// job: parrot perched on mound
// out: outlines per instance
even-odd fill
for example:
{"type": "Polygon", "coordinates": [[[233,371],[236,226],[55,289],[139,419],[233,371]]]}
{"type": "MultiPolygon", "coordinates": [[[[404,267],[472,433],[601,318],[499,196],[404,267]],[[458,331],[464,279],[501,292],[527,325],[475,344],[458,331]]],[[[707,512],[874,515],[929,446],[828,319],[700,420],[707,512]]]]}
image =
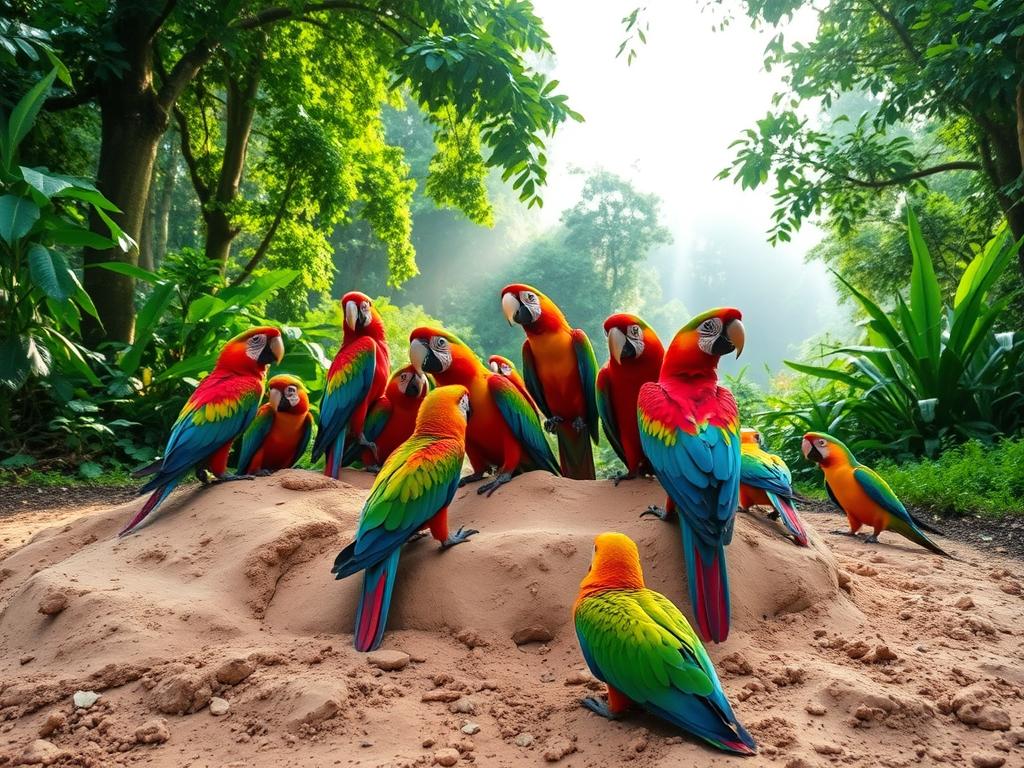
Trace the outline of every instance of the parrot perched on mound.
{"type": "Polygon", "coordinates": [[[461,529],[450,535],[448,530],[447,509],[457,490],[465,452],[465,435],[471,411],[468,389],[461,386],[443,386],[429,393],[420,408],[413,434],[390,455],[377,476],[361,513],[355,539],[336,557],[332,570],[337,580],[365,570],[361,597],[355,621],[354,644],[358,651],[372,651],[380,645],[387,621],[402,546],[426,527],[444,550],[465,541],[478,531],[461,529]]]}
{"type": "Polygon", "coordinates": [[[780,517],[785,527],[799,546],[808,546],[807,534],[797,514],[791,482],[791,474],[785,462],[778,456],[765,451],[761,444],[761,436],[757,431],[749,428],[741,428],[741,468],[739,504],[741,509],[747,510],[756,505],[772,506],[776,517],[780,517]]]}
{"type": "Polygon", "coordinates": [[[514,322],[522,326],[527,336],[523,346],[523,369],[526,386],[540,410],[547,418],[544,427],[557,435],[562,475],[574,479],[595,479],[595,472],[591,441],[597,445],[599,431],[596,398],[597,363],[590,341],[582,330],[571,328],[560,310],[552,301],[532,287],[514,283],[502,289],[501,296],[503,310],[510,325],[514,322]]]}
{"type": "Polygon", "coordinates": [[[190,469],[196,467],[200,478],[206,480],[211,474],[218,482],[241,478],[227,474],[228,458],[233,440],[245,431],[256,415],[263,395],[266,369],[269,364],[280,361],[284,354],[284,346],[280,331],[272,327],[255,327],[233,338],[223,348],[212,372],[201,381],[180,412],[174,424],[162,459],[141,470],[135,476],[156,475],[140,489],[139,494],[152,492],[150,498],[119,534],[123,536],[137,528],[165,499],[190,469]]]}
{"type": "Polygon", "coordinates": [[[739,355],[744,344],[744,330],[738,309],[712,309],[694,318],[678,332],[667,349],[658,381],[642,385],[637,404],[641,446],[669,498],[665,511],[652,507],[648,512],[667,520],[672,511],[678,511],[691,602],[700,635],[704,640],[725,641],[730,626],[729,592],[724,548],[732,539],[740,476],[740,443],[738,409],[731,392],[718,384],[716,369],[719,357],[734,351],[739,355]]]}
{"type": "Polygon", "coordinates": [[[320,406],[318,431],[312,452],[313,462],[326,453],[324,474],[337,479],[343,463],[347,439],[358,443],[376,453],[376,446],[364,435],[364,423],[370,405],[384,394],[390,371],[389,351],[381,318],[368,296],[358,292],[351,292],[343,296],[341,302],[344,314],[344,328],[342,344],[327,373],[327,383],[320,406]]]}
{"type": "Polygon", "coordinates": [[[872,527],[874,532],[864,540],[868,543],[877,543],[879,534],[886,530],[893,530],[913,542],[939,555],[951,556],[928,538],[922,530],[942,535],[941,531],[915,518],[909,513],[884,479],[871,469],[859,463],[847,446],[836,438],[824,433],[808,432],[803,438],[801,446],[804,457],[819,465],[824,472],[825,488],[830,499],[847,514],[850,530],[834,532],[853,536],[864,525],[872,527]]]}
{"type": "Polygon", "coordinates": [[[639,388],[647,382],[657,381],[663,361],[664,349],[655,331],[636,315],[622,313],[609,316],[604,323],[610,354],[608,362],[599,371],[596,384],[596,402],[606,437],[628,471],[615,477],[616,485],[622,480],[653,473],[641,447],[636,413],[639,388]]]}
{"type": "Polygon", "coordinates": [[[463,484],[482,479],[489,469],[498,468],[492,481],[480,487],[478,493],[490,495],[520,472],[541,469],[558,475],[557,463],[545,438],[537,412],[509,379],[494,373],[456,336],[436,328],[420,327],[411,332],[409,354],[411,362],[422,373],[432,374],[439,385],[458,384],[467,387],[474,416],[467,433],[467,451],[474,473],[463,480],[463,484]]]}
{"type": "Polygon", "coordinates": [[[509,379],[537,411],[535,400],[529,392],[523,379],[516,369],[514,363],[509,359],[499,355],[491,355],[488,360],[488,365],[493,373],[499,374],[509,379]]]}
{"type": "Polygon", "coordinates": [[[396,371],[391,377],[384,394],[370,406],[364,425],[364,436],[377,447],[377,455],[358,443],[352,443],[347,450],[343,462],[346,466],[359,459],[366,468],[373,470],[378,469],[396,448],[412,434],[419,409],[430,388],[427,377],[417,372],[411,364],[396,371]]]}
{"type": "Polygon", "coordinates": [[[308,393],[302,381],[297,377],[282,374],[272,377],[268,384],[268,402],[260,407],[255,418],[243,435],[238,461],[238,471],[247,474],[268,474],[274,471],[292,467],[304,453],[310,440],[313,424],[313,417],[309,410],[308,393]]]}
{"type": "Polygon", "coordinates": [[[756,742],[736,719],[706,651],[679,609],[660,593],[646,588],[636,543],[621,533],[610,532],[597,535],[590,569],[582,582],[574,608],[575,627],[584,658],[593,674],[608,685],[608,704],[590,696],[581,703],[592,711],[609,719],[619,718],[634,704],[723,750],[744,755],[756,754],[756,742]]]}

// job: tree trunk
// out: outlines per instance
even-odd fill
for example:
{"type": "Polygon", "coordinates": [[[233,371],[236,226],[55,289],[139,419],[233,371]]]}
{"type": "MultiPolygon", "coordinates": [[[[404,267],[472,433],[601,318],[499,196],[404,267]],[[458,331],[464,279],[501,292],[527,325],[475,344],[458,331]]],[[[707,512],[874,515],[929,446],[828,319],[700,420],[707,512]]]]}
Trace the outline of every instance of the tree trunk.
{"type": "Polygon", "coordinates": [[[144,211],[141,236],[139,242],[139,266],[149,271],[153,271],[154,228],[153,224],[155,215],[155,200],[154,185],[151,184],[144,211]]]}
{"type": "MultiPolygon", "coordinates": [[[[1018,133],[1019,114],[1011,124],[995,123],[989,120],[978,120],[984,134],[980,151],[983,167],[991,182],[998,202],[1004,214],[1012,236],[1016,241],[1024,237],[1024,196],[1017,190],[1007,194],[1005,190],[1012,187],[1020,178],[1024,164],[1018,133]]],[[[1017,253],[1020,272],[1024,278],[1024,247],[1017,253]]]]}
{"type": "Polygon", "coordinates": [[[173,140],[168,143],[166,165],[163,175],[155,213],[153,262],[155,269],[159,269],[165,258],[168,248],[170,216],[178,171],[177,143],[173,140]]]}

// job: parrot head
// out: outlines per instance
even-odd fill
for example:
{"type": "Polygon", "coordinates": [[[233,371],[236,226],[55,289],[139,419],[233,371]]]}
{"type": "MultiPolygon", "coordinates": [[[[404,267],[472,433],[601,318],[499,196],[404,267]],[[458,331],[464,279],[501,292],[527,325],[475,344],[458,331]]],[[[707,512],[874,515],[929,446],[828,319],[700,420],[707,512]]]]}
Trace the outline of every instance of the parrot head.
{"type": "Polygon", "coordinates": [[[280,362],[284,355],[284,343],[279,329],[269,326],[251,328],[235,337],[225,344],[218,358],[217,367],[242,375],[257,373],[262,374],[268,365],[280,362]]]}
{"type": "Polygon", "coordinates": [[[341,305],[344,317],[344,337],[347,339],[360,336],[370,336],[383,339],[384,333],[382,320],[372,301],[367,295],[357,291],[352,291],[344,295],[341,300],[341,305]]]}
{"type": "Polygon", "coordinates": [[[745,339],[745,331],[741,319],[741,312],[734,308],[715,308],[696,316],[677,332],[666,353],[662,373],[670,375],[688,375],[714,370],[720,357],[735,351],[738,357],[742,351],[745,339]]]}
{"type": "Polygon", "coordinates": [[[645,587],[638,549],[634,541],[626,535],[615,532],[605,532],[596,536],[590,567],[580,586],[580,597],[608,589],[641,589],[645,587]]]}
{"type": "Polygon", "coordinates": [[[395,402],[400,399],[421,400],[425,397],[429,389],[429,382],[425,375],[417,371],[413,365],[407,365],[395,372],[389,381],[386,394],[395,402]]]}
{"type": "Polygon", "coordinates": [[[523,284],[512,284],[504,287],[501,292],[502,308],[509,325],[516,323],[522,326],[527,333],[543,333],[569,327],[564,315],[555,303],[531,286],[523,284]]]}
{"type": "Polygon", "coordinates": [[[741,444],[755,445],[759,447],[763,447],[762,439],[760,433],[755,429],[747,427],[743,427],[740,431],[741,444]]]}
{"type": "Polygon", "coordinates": [[[300,378],[282,373],[271,378],[268,384],[268,398],[275,411],[283,413],[290,413],[303,414],[307,412],[309,404],[307,391],[300,378]]]}
{"type": "Polygon", "coordinates": [[[434,375],[438,382],[453,381],[453,376],[459,379],[471,376],[479,369],[486,370],[473,351],[455,335],[437,328],[422,326],[413,330],[410,336],[409,358],[417,373],[434,375]]]}
{"type": "Polygon", "coordinates": [[[638,316],[626,313],[610,315],[604,322],[604,326],[611,358],[617,365],[638,359],[644,355],[655,356],[660,360],[664,352],[661,342],[654,330],[638,316]]]}
{"type": "Polygon", "coordinates": [[[806,459],[823,467],[831,466],[845,462],[854,464],[855,460],[847,445],[829,434],[816,432],[809,432],[804,435],[801,446],[802,453],[806,459]]]}
{"type": "Polygon", "coordinates": [[[420,435],[427,434],[441,436],[458,436],[464,438],[467,423],[471,415],[469,393],[466,387],[459,385],[447,385],[431,390],[426,396],[417,414],[415,432],[420,435]]]}
{"type": "Polygon", "coordinates": [[[494,373],[507,377],[516,371],[515,366],[511,360],[499,355],[491,355],[488,360],[488,365],[491,371],[494,373]]]}

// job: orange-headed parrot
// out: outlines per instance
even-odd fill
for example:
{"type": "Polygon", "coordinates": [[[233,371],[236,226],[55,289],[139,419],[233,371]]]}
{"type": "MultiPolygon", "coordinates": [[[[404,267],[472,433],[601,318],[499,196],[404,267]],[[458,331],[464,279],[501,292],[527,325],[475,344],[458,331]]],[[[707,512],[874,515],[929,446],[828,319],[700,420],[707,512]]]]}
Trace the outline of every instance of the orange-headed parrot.
{"type": "Polygon", "coordinates": [[[773,518],[781,518],[784,525],[799,546],[808,546],[808,537],[796,510],[790,470],[781,457],[764,450],[759,432],[750,428],[741,428],[741,472],[739,496],[739,506],[744,512],[757,505],[774,507],[773,518]]]}
{"type": "Polygon", "coordinates": [[[636,315],[621,313],[608,317],[604,324],[610,355],[608,362],[599,371],[596,384],[596,397],[597,407],[606,437],[628,471],[615,477],[616,485],[622,480],[653,473],[642,449],[636,415],[639,390],[643,384],[658,380],[664,354],[663,346],[655,331],[636,315]]]}
{"type": "Polygon", "coordinates": [[[531,394],[529,392],[523,379],[517,370],[513,362],[507,358],[500,355],[491,355],[488,360],[488,365],[492,372],[503,376],[509,379],[523,395],[536,409],[536,405],[531,394]]]}
{"type": "Polygon", "coordinates": [[[201,381],[180,412],[174,424],[162,459],[139,472],[135,476],[156,475],[138,491],[151,494],[144,505],[119,534],[123,536],[137,528],[160,504],[194,466],[204,482],[212,475],[218,482],[251,477],[227,474],[228,458],[233,440],[244,432],[256,415],[263,395],[265,374],[268,365],[281,360],[284,354],[284,346],[280,331],[273,327],[255,327],[237,336],[224,345],[212,372],[201,381]]]}
{"type": "Polygon", "coordinates": [[[559,308],[550,299],[528,285],[512,284],[502,289],[501,296],[503,310],[510,325],[514,322],[522,326],[527,336],[523,346],[523,369],[526,386],[540,410],[547,418],[543,427],[557,435],[562,475],[574,479],[595,479],[595,472],[591,441],[597,445],[599,431],[596,392],[597,363],[590,341],[582,330],[571,328],[559,308]]]}
{"type": "Polygon", "coordinates": [[[642,448],[669,497],[665,511],[652,508],[647,511],[667,520],[673,510],[678,512],[690,596],[698,631],[703,639],[722,643],[728,635],[730,614],[728,583],[724,548],[732,540],[741,469],[738,407],[729,389],[719,386],[716,368],[720,356],[736,351],[738,357],[744,342],[744,330],[738,309],[712,309],[694,318],[676,334],[666,352],[659,380],[642,385],[638,399],[638,417],[642,448]]]}
{"type": "Polygon", "coordinates": [[[359,459],[368,470],[377,471],[390,454],[413,433],[419,409],[430,388],[430,384],[426,376],[417,372],[411,364],[398,369],[391,377],[384,394],[370,406],[364,425],[364,434],[367,440],[375,444],[377,448],[376,458],[371,450],[357,443],[352,443],[349,447],[343,462],[346,466],[359,459]]]}
{"type": "Polygon", "coordinates": [[[468,389],[474,416],[467,431],[467,454],[475,472],[462,480],[463,484],[483,479],[486,472],[495,467],[497,471],[493,479],[478,489],[478,493],[490,495],[520,472],[539,469],[558,474],[557,463],[545,438],[537,412],[509,379],[494,373],[457,337],[438,328],[420,327],[411,332],[409,355],[411,361],[418,371],[433,375],[439,385],[460,384],[468,389]]]}
{"type": "Polygon", "coordinates": [[[583,698],[582,705],[605,718],[618,719],[635,705],[721,749],[744,755],[754,755],[756,743],[735,717],[706,651],[680,610],[662,594],[646,588],[636,543],[621,533],[608,532],[597,535],[590,569],[582,582],[574,608],[575,627],[583,655],[592,673],[608,686],[608,703],[593,697],[583,698]]]}
{"type": "Polygon", "coordinates": [[[825,433],[809,432],[803,438],[801,447],[804,456],[810,461],[818,464],[823,470],[826,490],[830,499],[847,514],[850,530],[834,532],[854,536],[864,524],[873,528],[873,533],[865,539],[865,543],[877,543],[879,534],[886,530],[893,530],[913,542],[939,555],[950,556],[927,537],[922,530],[942,535],[940,531],[911,515],[884,479],[871,469],[859,463],[847,446],[839,440],[825,433]]]}
{"type": "Polygon", "coordinates": [[[238,460],[238,471],[247,474],[269,474],[277,470],[292,467],[305,452],[312,434],[313,418],[309,410],[308,393],[301,379],[290,375],[282,374],[272,377],[268,383],[268,402],[260,407],[254,420],[244,434],[238,460]]]}
{"type": "Polygon", "coordinates": [[[342,344],[328,371],[326,385],[320,407],[318,430],[312,452],[313,462],[326,453],[324,474],[337,479],[343,463],[347,438],[376,453],[376,446],[364,435],[364,423],[369,406],[384,393],[390,373],[390,358],[382,320],[369,297],[359,292],[349,292],[340,300],[344,315],[344,328],[342,344]]]}
{"type": "Polygon", "coordinates": [[[355,538],[336,558],[332,570],[337,580],[364,570],[362,593],[356,616],[354,640],[356,650],[371,651],[380,645],[387,621],[402,545],[427,527],[444,550],[465,541],[478,531],[460,529],[452,535],[448,532],[447,509],[457,490],[465,452],[465,435],[471,411],[468,390],[461,386],[443,386],[427,394],[418,414],[413,434],[388,457],[377,476],[362,510],[355,538]]]}

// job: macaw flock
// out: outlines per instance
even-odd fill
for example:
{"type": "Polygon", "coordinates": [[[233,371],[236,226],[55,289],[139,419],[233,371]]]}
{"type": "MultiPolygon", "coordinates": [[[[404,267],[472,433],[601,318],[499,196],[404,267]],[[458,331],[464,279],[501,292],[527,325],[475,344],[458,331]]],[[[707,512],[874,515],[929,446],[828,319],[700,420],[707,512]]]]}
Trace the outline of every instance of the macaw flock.
{"type": "MultiPolygon", "coordinates": [[[[667,504],[644,512],[679,524],[696,632],[674,603],[645,587],[638,546],[623,533],[599,532],[573,611],[583,659],[607,688],[607,701],[587,697],[581,704],[605,718],[617,718],[636,705],[727,752],[751,755],[756,743],[735,717],[702,641],[724,642],[729,632],[730,608],[725,548],[732,539],[736,510],[768,506],[797,546],[808,546],[808,535],[796,511],[789,470],[782,459],[762,449],[758,432],[741,427],[736,401],[716,376],[718,358],[744,348],[744,330],[739,309],[721,308],[699,313],[678,331],[666,349],[652,328],[634,314],[613,314],[604,322],[610,358],[600,371],[587,334],[571,327],[554,302],[529,285],[513,284],[502,289],[500,300],[506,319],[524,329],[522,378],[511,361],[494,355],[486,366],[458,337],[438,327],[417,327],[409,338],[409,364],[391,373],[390,352],[381,319],[368,296],[354,291],[343,296],[344,338],[328,374],[312,448],[313,461],[325,456],[325,474],[337,478],[342,467],[359,464],[377,475],[361,513],[355,539],[337,555],[332,571],[337,580],[363,571],[363,588],[355,620],[354,641],[358,651],[374,650],[382,642],[403,544],[428,532],[446,549],[467,541],[477,530],[449,530],[448,509],[459,487],[486,479],[477,492],[489,496],[522,472],[537,470],[576,479],[595,479],[592,446],[599,441],[599,425],[626,469],[613,482],[654,474],[667,493],[667,504]],[[558,461],[545,436],[545,429],[557,437],[558,461]],[[473,473],[462,476],[466,456],[473,473]]],[[[293,466],[307,448],[314,426],[306,389],[300,379],[285,374],[271,377],[263,405],[266,366],[282,359],[285,345],[278,328],[257,326],[226,343],[213,370],[198,386],[175,421],[162,459],[138,473],[153,476],[140,491],[151,496],[120,534],[135,532],[191,469],[205,482],[245,479],[293,466]],[[229,451],[240,436],[236,475],[228,472],[229,451]]],[[[809,433],[802,439],[802,455],[822,468],[829,497],[847,516],[852,536],[864,525],[874,528],[869,543],[888,529],[944,556],[877,473],[859,463],[843,443],[827,434],[809,433]]]]}

